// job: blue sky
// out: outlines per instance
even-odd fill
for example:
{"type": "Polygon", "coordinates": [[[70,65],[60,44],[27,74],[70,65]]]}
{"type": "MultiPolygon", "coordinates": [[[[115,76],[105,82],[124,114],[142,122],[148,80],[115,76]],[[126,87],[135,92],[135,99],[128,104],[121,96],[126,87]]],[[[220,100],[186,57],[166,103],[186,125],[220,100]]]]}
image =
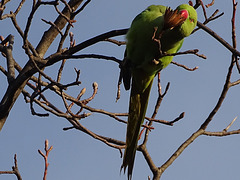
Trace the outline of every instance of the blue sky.
{"type": "MultiPolygon", "coordinates": [[[[43,151],[45,138],[53,147],[49,157],[50,164],[47,179],[75,180],[84,179],[107,179],[122,180],[127,179],[125,174],[120,174],[120,167],[122,162],[119,151],[109,147],[104,144],[77,130],[62,131],[62,128],[71,126],[66,120],[52,115],[46,118],[42,118],[31,115],[29,104],[25,104],[22,94],[20,95],[12,110],[0,136],[0,170],[10,170],[13,165],[13,155],[17,154],[19,169],[23,179],[43,179],[44,161],[37,151],[39,148],[43,151]]],[[[181,112],[185,112],[185,118],[171,127],[155,123],[147,145],[150,154],[156,165],[161,166],[185,140],[200,127],[215,105],[221,93],[232,54],[204,31],[200,30],[186,39],[181,50],[199,49],[201,54],[207,55],[207,60],[203,60],[193,55],[186,55],[175,57],[174,61],[193,67],[198,66],[198,70],[190,72],[171,64],[161,74],[161,81],[163,88],[170,82],[170,89],[165,97],[157,116],[158,119],[171,120],[177,117],[181,112]]],[[[219,179],[235,179],[240,176],[239,167],[240,134],[222,138],[201,136],[192,143],[163,174],[162,179],[169,180],[182,179],[186,180],[219,179]]],[[[151,4],[160,4],[176,8],[180,3],[185,3],[189,1],[159,1],[147,0],[117,1],[103,0],[101,1],[92,1],[81,14],[76,17],[77,21],[72,30],[75,40],[79,43],[92,37],[114,29],[128,28],[135,16],[151,4]]],[[[120,100],[115,104],[117,82],[119,73],[119,69],[116,63],[103,60],[90,59],[82,60],[69,60],[64,68],[62,83],[75,80],[74,67],[81,70],[80,80],[83,84],[74,88],[70,88],[67,92],[77,96],[80,90],[85,87],[87,91],[83,98],[89,97],[92,93],[92,83],[97,82],[99,86],[98,94],[89,105],[95,108],[104,109],[111,112],[127,112],[129,93],[122,88],[120,100]]],[[[222,131],[235,117],[240,115],[239,109],[240,105],[239,96],[240,86],[231,88],[221,108],[207,128],[210,131],[222,131]]],[[[96,133],[121,140],[125,140],[126,125],[118,122],[106,116],[95,113],[88,118],[81,120],[82,124],[96,133]]],[[[207,25],[231,44],[231,29],[232,1],[223,1],[216,1],[213,7],[206,10],[209,17],[217,9],[226,14],[207,25]]],[[[29,41],[36,47],[43,33],[50,26],[41,21],[41,18],[54,22],[56,15],[53,7],[41,7],[34,20],[29,35],[29,41]]],[[[22,66],[28,61],[22,49],[22,41],[9,20],[0,21],[0,35],[5,37],[10,33],[15,36],[14,51],[14,58],[22,66]]],[[[123,58],[124,46],[119,47],[109,43],[101,42],[78,53],[95,53],[123,58]]],[[[148,176],[153,176],[141,153],[138,152],[136,156],[133,179],[146,180],[148,176]]],[[[17,18],[19,24],[23,30],[31,7],[31,2],[26,2],[17,18]]],[[[157,85],[155,80],[151,93],[147,116],[151,116],[157,97],[157,85]]],[[[61,99],[48,91],[46,95],[57,107],[64,109],[61,99]]],[[[5,76],[0,73],[0,99],[4,94],[7,83],[5,76]]],[[[52,67],[46,68],[46,72],[55,80],[59,62],[52,67]]],[[[59,36],[46,54],[46,56],[56,51],[59,36]]],[[[16,179],[15,175],[1,175],[0,180],[9,180],[16,179]]],[[[7,5],[6,13],[14,9],[17,5],[12,2],[7,5]]],[[[229,130],[239,129],[240,122],[238,118],[229,130]]],[[[200,22],[204,21],[202,9],[197,10],[200,22]]],[[[239,75],[234,68],[232,81],[239,79],[239,75]]],[[[6,67],[5,59],[0,56],[0,65],[6,67]]],[[[44,111],[35,105],[37,112],[44,112],[44,111]]],[[[237,33],[240,25],[237,18],[237,33]]],[[[117,37],[118,40],[124,40],[124,37],[117,37]]],[[[66,40],[65,47],[70,46],[66,40]]]]}

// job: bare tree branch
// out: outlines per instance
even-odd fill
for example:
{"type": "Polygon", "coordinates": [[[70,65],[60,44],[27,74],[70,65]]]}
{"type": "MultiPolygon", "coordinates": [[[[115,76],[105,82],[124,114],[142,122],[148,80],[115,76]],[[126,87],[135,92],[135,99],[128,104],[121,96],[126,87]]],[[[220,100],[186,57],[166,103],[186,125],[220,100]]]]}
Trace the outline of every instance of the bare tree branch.
{"type": "MultiPolygon", "coordinates": [[[[29,61],[25,66],[18,76],[16,78],[9,86],[0,103],[0,130],[1,130],[6,120],[11,109],[19,95],[22,91],[27,82],[32,75],[38,71],[34,68],[32,68],[32,61],[29,61]]],[[[55,27],[50,27],[48,31],[45,32],[43,36],[36,49],[37,55],[38,53],[39,57],[43,57],[49,47],[58,34],[58,32],[55,27]]],[[[59,16],[54,23],[55,24],[60,28],[58,29],[63,29],[66,23],[67,23],[65,19],[61,16],[59,16]]],[[[77,9],[77,8],[82,2],[82,0],[70,0],[68,5],[72,8],[77,9]]],[[[68,8],[69,7],[65,7],[62,13],[67,16],[70,17],[70,12],[68,8]]],[[[39,67],[42,68],[44,67],[39,67]]]]}
{"type": "Polygon", "coordinates": [[[17,159],[17,155],[15,153],[14,158],[14,166],[12,166],[12,171],[0,171],[0,175],[3,174],[15,174],[18,180],[22,180],[22,178],[18,169],[17,159]]]}
{"type": "Polygon", "coordinates": [[[44,180],[48,179],[46,178],[49,164],[48,161],[48,157],[50,152],[53,148],[53,146],[49,147],[48,148],[49,143],[48,140],[45,140],[45,146],[44,151],[45,149],[45,154],[40,150],[38,150],[39,154],[44,158],[45,163],[45,167],[43,179],[44,180]]]}
{"type": "MultiPolygon", "coordinates": [[[[69,59],[102,59],[115,62],[121,66],[123,61],[111,55],[110,56],[93,53],[83,54],[81,51],[88,47],[100,42],[109,42],[113,45],[121,46],[126,44],[126,42],[113,39],[113,37],[125,35],[129,29],[114,30],[100,34],[85,41],[76,43],[74,36],[70,31],[76,21],[74,18],[84,10],[92,0],[70,0],[68,4],[65,0],[48,1],[34,0],[24,29],[23,31],[19,25],[16,18],[26,0],[20,1],[14,12],[8,14],[4,14],[6,4],[11,0],[2,0],[0,3],[0,20],[10,18],[19,35],[23,41],[23,49],[28,58],[23,68],[16,62],[13,56],[13,49],[14,37],[10,35],[4,38],[0,35],[0,51],[4,59],[6,59],[7,66],[0,66],[0,70],[8,80],[9,85],[0,103],[0,130],[5,122],[11,109],[19,95],[23,94],[25,102],[30,104],[30,109],[32,114],[42,117],[51,114],[63,118],[69,122],[69,127],[62,128],[64,131],[71,130],[78,130],[111,148],[119,150],[122,158],[122,149],[125,148],[125,142],[111,137],[106,137],[100,134],[95,133],[83,125],[81,120],[84,118],[89,119],[93,113],[99,114],[109,117],[114,121],[126,124],[126,118],[129,113],[117,113],[98,108],[93,108],[90,102],[95,100],[98,90],[98,83],[93,83],[92,93],[86,98],[85,96],[86,88],[78,89],[81,83],[80,78],[80,70],[75,68],[76,74],[71,82],[61,83],[64,68],[69,59]],[[50,25],[49,29],[44,33],[36,48],[30,42],[30,32],[35,15],[42,6],[52,6],[56,12],[58,16],[54,22],[42,19],[46,23],[50,25]],[[45,68],[58,62],[61,61],[61,65],[53,77],[46,73],[45,68]],[[44,58],[45,54],[59,34],[59,41],[54,52],[44,58]],[[59,98],[63,105],[62,107],[49,97],[46,92],[54,93],[55,98],[59,98]],[[68,88],[76,88],[78,93],[74,95],[69,94],[68,88]],[[69,48],[63,47],[68,36],[70,37],[69,48]],[[36,106],[45,112],[37,112],[36,106]],[[65,7],[60,12],[60,5],[65,7]]],[[[236,119],[235,117],[225,129],[214,132],[206,131],[207,127],[211,123],[221,107],[227,95],[229,89],[240,84],[240,79],[232,80],[232,73],[235,66],[240,73],[240,66],[238,62],[240,57],[240,53],[237,49],[236,24],[236,17],[237,3],[232,0],[233,8],[232,21],[232,46],[227,42],[214,31],[208,28],[206,24],[221,17],[223,13],[218,14],[220,10],[216,9],[210,17],[207,16],[207,8],[214,5],[214,0],[205,6],[202,0],[196,0],[194,8],[202,7],[202,12],[205,19],[203,23],[197,22],[198,28],[194,32],[201,29],[214,38],[232,53],[230,63],[221,94],[219,98],[206,119],[202,123],[198,129],[183,142],[179,146],[163,164],[158,165],[152,158],[147,148],[147,144],[151,130],[154,129],[153,124],[160,123],[171,126],[178,122],[184,118],[185,112],[180,113],[179,116],[170,121],[155,119],[163,100],[170,88],[170,83],[168,83],[163,91],[160,79],[160,73],[158,73],[158,97],[151,117],[145,117],[147,123],[143,125],[140,136],[144,141],[138,146],[137,150],[141,152],[152,172],[154,180],[158,180],[166,169],[178,158],[185,149],[201,135],[223,137],[235,134],[240,134],[240,129],[228,131],[236,119]]],[[[198,54],[200,50],[196,49],[170,54],[162,52],[160,40],[156,38],[154,33],[153,38],[159,44],[159,57],[193,54],[201,58],[206,59],[206,55],[198,54]]],[[[48,147],[48,140],[45,143],[45,154],[39,150],[38,151],[44,158],[45,164],[44,179],[46,179],[48,164],[47,157],[53,146],[48,147]]],[[[18,170],[16,155],[15,156],[12,171],[0,171],[0,174],[15,174],[18,179],[22,179],[18,170]]],[[[195,71],[198,67],[190,68],[185,65],[175,62],[171,62],[175,65],[190,71],[195,71]]],[[[120,91],[121,77],[118,84],[118,93],[117,100],[120,96],[120,91]]]]}

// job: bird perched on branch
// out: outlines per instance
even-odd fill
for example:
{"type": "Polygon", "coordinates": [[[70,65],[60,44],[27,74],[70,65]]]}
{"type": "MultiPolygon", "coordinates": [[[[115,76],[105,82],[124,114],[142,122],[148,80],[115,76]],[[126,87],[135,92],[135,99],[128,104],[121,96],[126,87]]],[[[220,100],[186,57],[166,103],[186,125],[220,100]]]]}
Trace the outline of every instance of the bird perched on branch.
{"type": "Polygon", "coordinates": [[[132,174],[139,135],[140,128],[144,120],[147,108],[149,96],[153,80],[157,73],[169,65],[172,60],[173,56],[169,56],[169,54],[176,53],[181,48],[184,38],[190,35],[196,26],[197,20],[197,14],[195,10],[192,6],[183,3],[174,10],[161,5],[152,5],[135,17],[126,36],[127,42],[124,60],[120,75],[123,79],[125,89],[129,90],[131,85],[128,121],[127,125],[126,142],[126,146],[121,169],[123,168],[125,173],[125,171],[128,166],[128,179],[132,179],[132,174]]]}

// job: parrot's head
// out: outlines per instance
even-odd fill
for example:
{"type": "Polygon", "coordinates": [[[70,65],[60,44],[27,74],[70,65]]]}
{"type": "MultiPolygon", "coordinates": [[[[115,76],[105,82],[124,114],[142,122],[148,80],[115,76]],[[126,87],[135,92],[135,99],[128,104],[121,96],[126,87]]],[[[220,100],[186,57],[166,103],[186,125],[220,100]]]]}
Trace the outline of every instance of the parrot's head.
{"type": "Polygon", "coordinates": [[[176,8],[183,18],[184,17],[185,20],[183,22],[180,26],[180,31],[184,38],[185,37],[186,37],[190,35],[196,26],[197,22],[197,13],[195,9],[190,5],[186,4],[183,4],[181,5],[176,8]]]}
{"type": "Polygon", "coordinates": [[[166,9],[164,16],[164,28],[162,29],[169,29],[171,30],[175,28],[179,29],[183,37],[185,37],[189,36],[195,27],[197,22],[197,14],[195,9],[191,6],[187,4],[182,4],[175,9],[177,10],[172,10],[169,8],[166,9]]]}

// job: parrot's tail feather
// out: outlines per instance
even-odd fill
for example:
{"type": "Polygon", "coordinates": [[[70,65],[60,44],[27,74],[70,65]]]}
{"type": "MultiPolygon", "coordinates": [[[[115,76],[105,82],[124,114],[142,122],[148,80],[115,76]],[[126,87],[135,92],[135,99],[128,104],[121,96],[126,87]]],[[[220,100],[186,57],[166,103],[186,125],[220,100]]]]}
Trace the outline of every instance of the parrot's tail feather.
{"type": "Polygon", "coordinates": [[[150,79],[150,84],[148,81],[148,86],[144,90],[139,92],[139,87],[138,89],[139,83],[137,86],[133,77],[133,79],[130,98],[129,111],[126,140],[126,146],[124,154],[123,161],[121,168],[122,169],[124,169],[124,174],[126,169],[128,166],[128,180],[132,180],[132,175],[135,157],[136,152],[137,148],[137,144],[138,142],[140,129],[145,117],[150,92],[153,80],[153,79],[154,78],[150,79]]]}

